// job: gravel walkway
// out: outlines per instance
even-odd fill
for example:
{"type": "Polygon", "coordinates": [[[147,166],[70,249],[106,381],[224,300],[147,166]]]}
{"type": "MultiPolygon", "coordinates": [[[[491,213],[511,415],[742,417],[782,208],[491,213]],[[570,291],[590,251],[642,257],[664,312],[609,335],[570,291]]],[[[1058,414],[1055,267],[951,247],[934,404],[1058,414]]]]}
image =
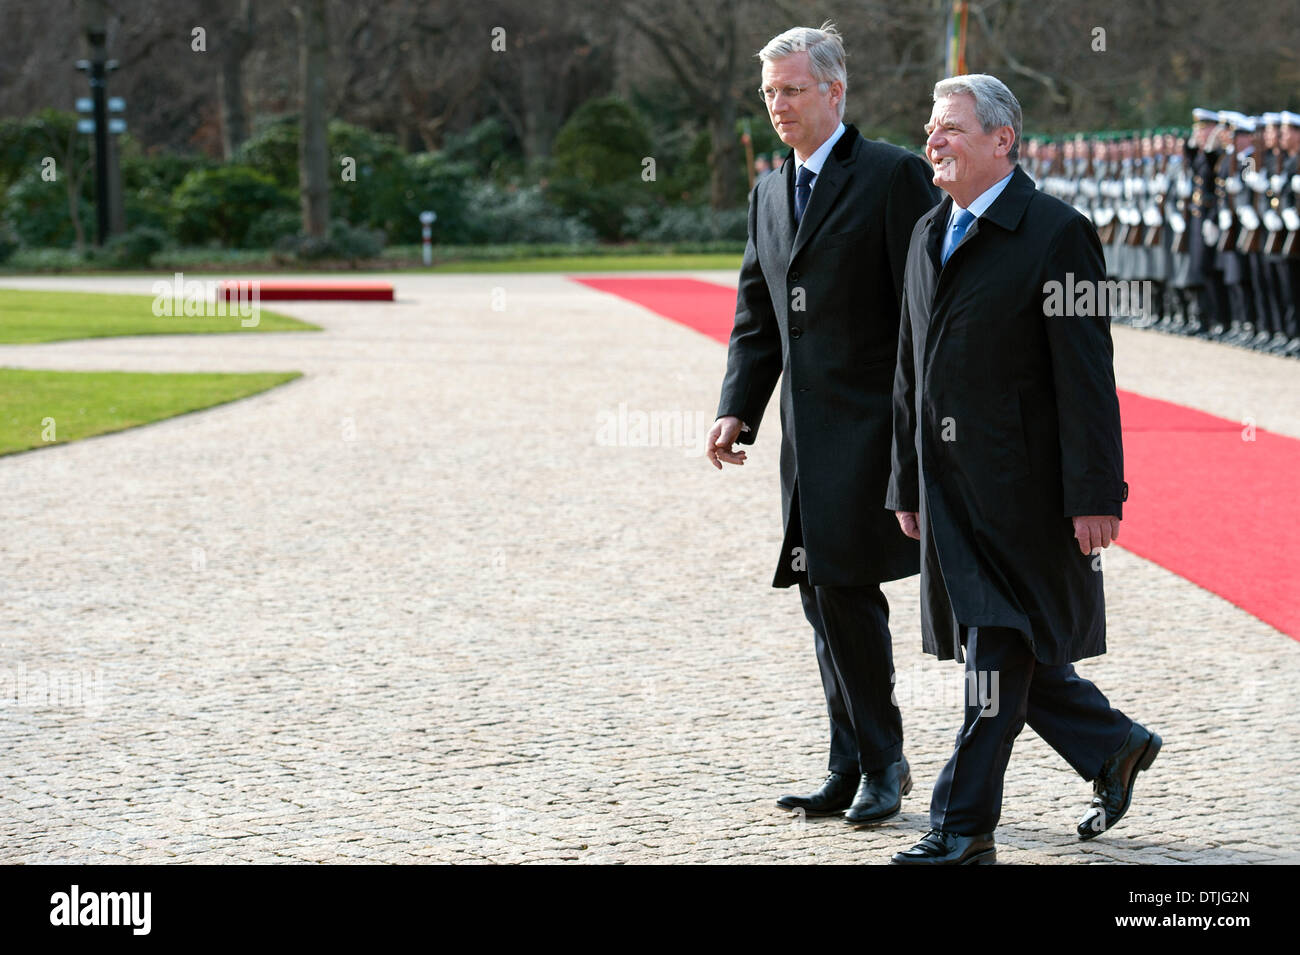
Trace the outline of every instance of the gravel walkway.
{"type": "MultiPolygon", "coordinates": [[[[776,408],[746,467],[717,474],[693,450],[712,416],[726,356],[723,346],[636,307],[550,275],[398,276],[396,305],[285,304],[278,309],[323,326],[324,333],[147,337],[0,347],[0,365],[74,369],[303,370],[304,378],[260,396],[123,433],[0,459],[6,493],[0,501],[0,862],[622,862],[883,862],[927,828],[928,791],[957,730],[960,668],[920,654],[916,578],[889,585],[907,750],[918,785],[895,821],[862,833],[837,820],[798,820],[772,806],[780,792],[815,788],[824,772],[826,721],[810,636],[794,593],[767,588],[779,539],[776,408]],[[675,447],[636,447],[640,416],[684,427],[675,447]]],[[[1084,845],[1072,833],[1091,790],[1027,728],[1011,761],[999,840],[1002,862],[1300,862],[1300,645],[1220,598],[1116,547],[1106,556],[1112,654],[1081,666],[1122,709],[1161,732],[1166,745],[1120,829],[1084,845]]],[[[1296,362],[1117,328],[1119,384],[1300,438],[1296,362]]],[[[150,279],[4,279],[3,286],[149,292],[150,279]]],[[[734,284],[729,272],[699,276],[734,284]]]]}

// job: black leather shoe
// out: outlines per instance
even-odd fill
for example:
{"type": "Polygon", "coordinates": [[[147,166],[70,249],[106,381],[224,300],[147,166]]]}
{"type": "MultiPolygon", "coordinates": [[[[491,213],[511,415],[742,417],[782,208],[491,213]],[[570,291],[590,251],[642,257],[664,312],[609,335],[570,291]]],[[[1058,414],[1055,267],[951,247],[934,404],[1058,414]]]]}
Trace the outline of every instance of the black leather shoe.
{"type": "Polygon", "coordinates": [[[1091,839],[1115,826],[1128,810],[1137,773],[1150,767],[1163,744],[1160,736],[1152,733],[1139,724],[1134,723],[1124,744],[1108,758],[1094,782],[1094,796],[1090,807],[1076,827],[1080,840],[1091,839]]]}
{"type": "Polygon", "coordinates": [[[965,836],[933,829],[912,848],[898,852],[891,858],[891,865],[990,865],[996,863],[996,850],[992,833],[973,836],[965,836]]]}
{"type": "Polygon", "coordinates": [[[839,815],[853,803],[854,793],[860,778],[858,774],[843,774],[832,772],[828,776],[820,789],[808,796],[784,795],[777,800],[777,805],[784,809],[791,810],[802,809],[807,816],[816,816],[839,815]]]}
{"type": "Polygon", "coordinates": [[[845,820],[856,825],[874,824],[892,817],[900,812],[902,796],[907,795],[913,789],[909,763],[904,757],[880,772],[864,774],[851,806],[845,814],[845,820]]]}

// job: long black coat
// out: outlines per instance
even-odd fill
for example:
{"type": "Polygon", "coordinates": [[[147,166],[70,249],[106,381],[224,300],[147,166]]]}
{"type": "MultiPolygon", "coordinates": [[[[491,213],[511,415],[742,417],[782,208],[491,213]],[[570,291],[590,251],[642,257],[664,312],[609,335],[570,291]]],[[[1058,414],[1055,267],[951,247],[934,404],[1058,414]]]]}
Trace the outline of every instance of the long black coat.
{"type": "Polygon", "coordinates": [[[1100,560],[1081,554],[1073,537],[1072,515],[1121,515],[1128,488],[1123,480],[1121,431],[1108,318],[1046,315],[1045,290],[1049,281],[1104,282],[1103,254],[1094,226],[1073,207],[1044,193],[1017,167],[1005,190],[967,232],[944,267],[939,267],[939,252],[952,203],[948,198],[917,223],[910,246],[894,393],[894,461],[886,504],[892,510],[919,511],[922,536],[921,587],[924,649],[944,659],[961,658],[959,624],[1019,629],[1041,663],[1059,665],[1105,652],[1105,612],[1100,560]]]}
{"type": "MultiPolygon", "coordinates": [[[[761,178],[750,196],[749,237],[740,275],[735,318],[718,416],[735,415],[751,428],[738,439],[743,444],[754,443],[768,400],[780,376],[782,437],[780,462],[784,525],[790,538],[791,502],[796,480],[808,579],[813,585],[858,586],[914,575],[919,569],[919,546],[899,532],[895,517],[882,507],[890,467],[891,397],[907,247],[915,221],[938,199],[926,162],[903,149],[864,138],[849,124],[824,164],[796,233],[793,212],[794,164],[792,152],[780,172],[761,178]]],[[[780,555],[773,586],[792,585],[791,554],[780,555]]]]}

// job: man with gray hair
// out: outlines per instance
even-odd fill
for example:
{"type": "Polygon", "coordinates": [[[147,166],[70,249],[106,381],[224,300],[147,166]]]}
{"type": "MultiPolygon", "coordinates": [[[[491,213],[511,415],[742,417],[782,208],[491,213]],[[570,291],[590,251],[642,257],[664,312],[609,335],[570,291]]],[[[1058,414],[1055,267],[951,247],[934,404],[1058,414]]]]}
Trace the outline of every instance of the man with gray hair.
{"type": "Polygon", "coordinates": [[[1113,827],[1129,809],[1136,774],[1152,765],[1162,740],[1114,708],[1096,686],[1075,673],[1073,662],[1105,652],[1105,616],[1100,553],[1118,534],[1122,503],[1127,497],[1109,321],[1094,309],[1063,317],[1044,303],[1052,286],[1102,292],[1106,276],[1100,241],[1090,221],[1073,207],[1039,190],[1017,164],[1022,112],[1010,90],[995,77],[977,74],[944,79],[936,86],[925,151],[946,199],[917,222],[909,247],[894,393],[893,465],[886,506],[895,511],[903,533],[920,541],[923,648],[941,658],[963,660],[967,669],[965,718],[953,754],[936,781],[930,806],[930,831],[917,845],[892,857],[895,864],[982,864],[996,860],[993,832],[1000,817],[1003,780],[1014,740],[1026,722],[1083,777],[1094,782],[1094,797],[1076,832],[1087,840],[1113,827]]]}
{"type": "Polygon", "coordinates": [[[746,456],[733,445],[754,443],[768,402],[780,378],[781,447],[780,454],[784,538],[773,587],[799,586],[806,618],[811,625],[830,722],[829,776],[816,793],[780,797],[779,807],[812,815],[839,815],[856,825],[876,824],[897,814],[912,781],[902,750],[902,718],[892,698],[893,663],[888,604],[879,583],[917,573],[918,545],[899,533],[892,516],[882,505],[889,472],[891,424],[890,400],[907,245],[914,223],[937,199],[925,161],[901,148],[865,139],[843,119],[847,81],[842,40],[830,22],[817,29],[798,27],[773,38],[760,53],[763,98],[773,126],[794,157],[758,182],[750,197],[748,233],[718,415],[705,448],[712,465],[743,464],[746,456]]]}

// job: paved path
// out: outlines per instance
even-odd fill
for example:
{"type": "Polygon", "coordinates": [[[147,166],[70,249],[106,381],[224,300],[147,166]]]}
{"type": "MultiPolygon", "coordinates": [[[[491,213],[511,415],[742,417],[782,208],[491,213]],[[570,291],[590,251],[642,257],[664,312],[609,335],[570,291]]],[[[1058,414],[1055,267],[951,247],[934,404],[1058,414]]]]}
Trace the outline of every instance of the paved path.
{"type": "MultiPolygon", "coordinates": [[[[926,829],[928,792],[956,732],[960,669],[920,654],[916,579],[890,584],[901,702],[916,787],[898,820],[859,832],[836,820],[797,820],[772,807],[776,794],[815,787],[824,771],[825,718],[810,636],[794,593],[766,588],[779,542],[776,409],[745,467],[718,474],[687,448],[618,445],[620,405],[634,439],[638,412],[693,425],[711,419],[726,354],[718,343],[558,276],[399,276],[392,305],[285,305],[282,310],[325,327],[324,333],[128,338],[0,348],[0,364],[72,369],[303,370],[305,378],[254,398],[112,436],[0,459],[0,753],[0,862],[524,862],[882,862],[926,829]]],[[[1106,556],[1112,654],[1081,666],[1120,708],[1161,731],[1167,744],[1120,829],[1084,845],[1072,833],[1091,790],[1027,728],[1013,753],[999,838],[1004,862],[1300,862],[1300,645],[1212,594],[1116,547],[1106,556]]],[[[1120,385],[1300,437],[1295,362],[1117,328],[1120,385]]],[[[148,291],[148,279],[5,279],[0,285],[148,291]]]]}

